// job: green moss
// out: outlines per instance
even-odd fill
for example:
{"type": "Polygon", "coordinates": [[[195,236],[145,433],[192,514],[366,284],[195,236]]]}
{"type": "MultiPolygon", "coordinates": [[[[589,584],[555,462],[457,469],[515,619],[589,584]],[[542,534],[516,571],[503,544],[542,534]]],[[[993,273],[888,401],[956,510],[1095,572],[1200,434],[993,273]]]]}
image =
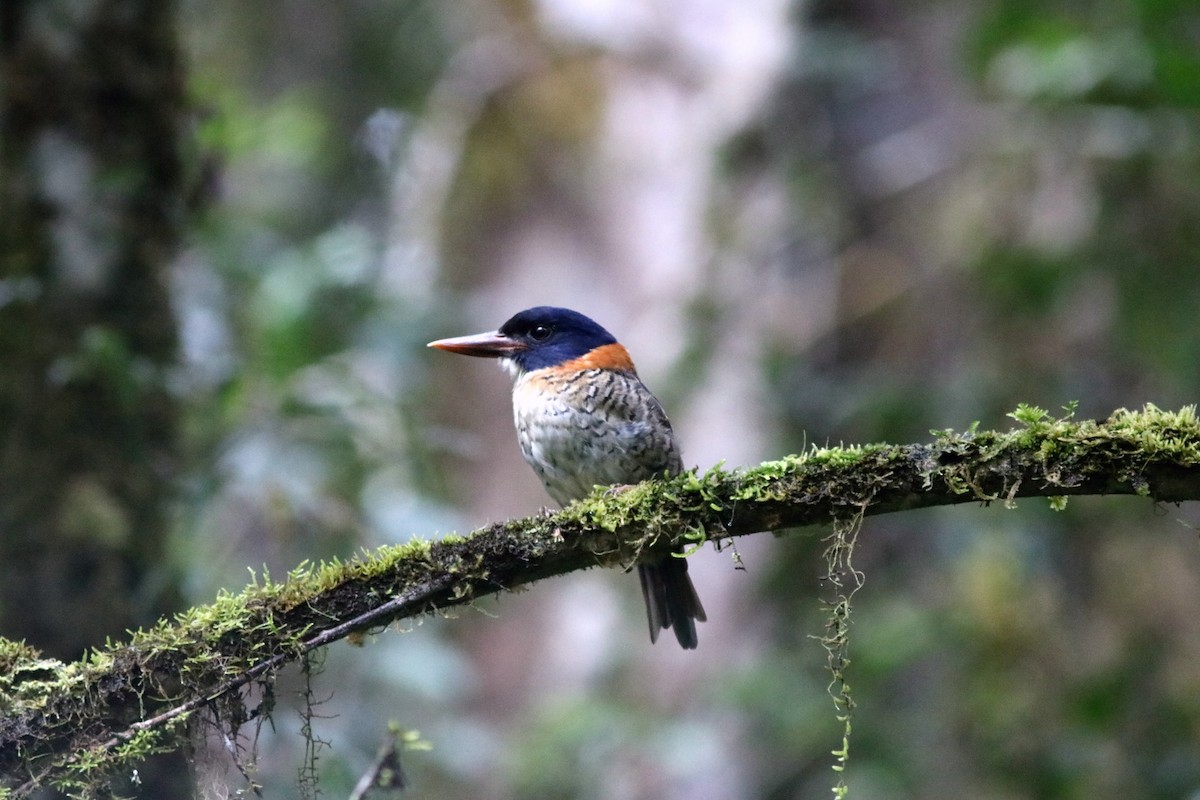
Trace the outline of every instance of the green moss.
{"type": "Polygon", "coordinates": [[[0,638],[0,686],[4,686],[4,682],[12,677],[10,673],[14,670],[40,659],[39,651],[23,642],[0,638]]]}
{"type": "Polygon", "coordinates": [[[114,743],[108,742],[100,743],[75,753],[67,768],[52,781],[54,787],[71,796],[103,796],[109,780],[118,773],[135,773],[137,765],[153,755],[176,750],[190,720],[190,715],[184,714],[154,728],[140,729],[114,743]]]}
{"type": "Polygon", "coordinates": [[[1020,403],[1015,411],[1006,415],[1019,422],[1029,429],[1035,429],[1040,426],[1044,425],[1049,416],[1047,411],[1036,406],[1020,403]]]}
{"type": "MultiPolygon", "coordinates": [[[[249,584],[238,593],[223,592],[213,601],[131,634],[126,644],[109,643],[73,665],[46,659],[22,643],[0,640],[0,707],[8,720],[52,717],[75,730],[103,729],[105,714],[149,716],[193,698],[222,704],[222,716],[238,719],[239,692],[225,692],[235,679],[270,681],[270,670],[311,650],[311,637],[336,625],[348,625],[338,636],[383,624],[369,613],[392,599],[434,592],[403,614],[409,615],[589,565],[630,565],[652,552],[682,547],[686,556],[711,538],[836,520],[841,542],[829,574],[847,581],[848,590],[831,598],[831,623],[848,613],[849,588],[860,579],[848,561],[861,516],[882,510],[876,499],[887,496],[886,511],[971,498],[1009,503],[1020,493],[1049,495],[1052,508],[1061,509],[1077,487],[1161,496],[1146,476],[1155,465],[1200,466],[1200,426],[1194,405],[1170,413],[1149,405],[1138,411],[1118,410],[1106,421],[1075,420],[1073,404],[1057,419],[1038,407],[1022,405],[1010,415],[1017,424],[1009,431],[936,431],[930,444],[818,447],[742,470],[716,466],[634,486],[599,489],[561,512],[492,524],[469,535],[383,547],[348,559],[298,565],[281,582],[251,571],[249,584]]],[[[114,739],[112,730],[93,739],[62,739],[63,731],[46,730],[47,752],[25,738],[20,757],[39,761],[63,757],[68,746],[80,752],[59,774],[68,789],[89,768],[110,772],[178,740],[173,733],[124,732],[117,747],[101,746],[114,739]]],[[[839,653],[845,642],[836,626],[830,628],[839,653]]],[[[171,720],[178,733],[190,711],[171,720]]],[[[848,693],[839,714],[849,711],[848,693]]]]}
{"type": "Polygon", "coordinates": [[[1148,403],[1140,412],[1119,409],[1110,417],[1107,427],[1113,434],[1127,439],[1148,456],[1165,457],[1183,466],[1200,462],[1200,423],[1197,419],[1196,405],[1186,406],[1175,412],[1164,411],[1148,403]]]}

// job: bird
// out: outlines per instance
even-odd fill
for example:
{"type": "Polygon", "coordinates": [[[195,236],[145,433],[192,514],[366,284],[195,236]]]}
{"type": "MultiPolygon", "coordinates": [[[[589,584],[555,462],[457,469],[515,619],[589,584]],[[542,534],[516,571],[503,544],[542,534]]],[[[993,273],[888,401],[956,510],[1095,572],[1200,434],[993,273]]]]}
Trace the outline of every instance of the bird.
{"type": "MultiPolygon", "coordinates": [[[[625,485],[682,472],[682,459],[673,431],[662,405],[640,379],[627,350],[606,329],[582,313],[561,307],[537,306],[517,313],[492,332],[430,341],[428,346],[442,351],[497,360],[513,380],[513,414],[520,450],[553,500],[562,507],[590,493],[596,486],[625,485]]],[[[637,566],[647,612],[651,643],[656,642],[661,631],[671,628],[681,648],[688,650],[697,648],[696,622],[706,621],[706,614],[689,576],[686,559],[672,554],[637,566]]]]}

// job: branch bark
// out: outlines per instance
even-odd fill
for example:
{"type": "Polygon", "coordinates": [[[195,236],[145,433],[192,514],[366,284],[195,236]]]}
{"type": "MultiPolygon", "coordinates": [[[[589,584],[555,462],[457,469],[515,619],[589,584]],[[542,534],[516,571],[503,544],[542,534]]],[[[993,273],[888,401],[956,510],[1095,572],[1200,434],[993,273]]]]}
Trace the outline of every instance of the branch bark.
{"type": "Polygon", "coordinates": [[[236,596],[225,596],[73,664],[44,660],[24,646],[9,643],[0,650],[0,769],[20,796],[44,784],[79,786],[152,751],[172,749],[185,739],[183,722],[210,705],[235,724],[259,712],[244,707],[240,690],[315,649],[354,634],[380,630],[397,619],[433,612],[541,579],[599,565],[624,567],[681,545],[937,505],[1004,502],[1024,497],[1123,494],[1174,502],[1200,499],[1200,426],[1193,406],[1169,413],[1149,406],[1138,412],[1119,411],[1103,422],[1052,419],[1041,410],[1022,407],[1013,415],[1021,425],[1010,432],[939,433],[932,443],[821,449],[740,471],[713,470],[602,491],[560,512],[493,524],[466,536],[385,548],[354,561],[298,569],[283,582],[260,581],[236,596]]]}

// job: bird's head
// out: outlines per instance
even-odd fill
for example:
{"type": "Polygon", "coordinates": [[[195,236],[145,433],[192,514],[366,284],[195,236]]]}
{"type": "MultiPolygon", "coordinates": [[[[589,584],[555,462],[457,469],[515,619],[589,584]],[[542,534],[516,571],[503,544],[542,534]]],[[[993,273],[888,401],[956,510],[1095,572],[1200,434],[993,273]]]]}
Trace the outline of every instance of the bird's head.
{"type": "Polygon", "coordinates": [[[633,365],[626,351],[608,331],[585,315],[569,309],[547,306],[540,306],[525,310],[513,316],[495,331],[474,335],[437,340],[429,343],[429,347],[460,354],[501,359],[502,364],[516,376],[545,368],[591,368],[633,370],[633,365]]]}

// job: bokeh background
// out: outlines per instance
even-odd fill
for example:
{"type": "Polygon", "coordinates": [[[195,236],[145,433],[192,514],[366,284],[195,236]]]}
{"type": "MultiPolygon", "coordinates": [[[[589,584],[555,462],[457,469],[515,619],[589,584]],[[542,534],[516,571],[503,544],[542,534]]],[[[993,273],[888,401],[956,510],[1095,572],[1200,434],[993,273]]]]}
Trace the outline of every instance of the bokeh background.
{"type": "MultiPolygon", "coordinates": [[[[690,466],[748,465],[820,444],[924,441],[932,428],[1005,427],[1018,401],[1101,419],[1118,407],[1177,407],[1200,398],[1200,7],[1187,0],[969,0],[896,4],[873,0],[346,0],[182,1],[171,24],[180,43],[190,126],[181,133],[198,197],[168,272],[180,353],[169,386],[181,409],[181,459],[172,469],[169,548],[149,569],[185,603],[203,603],[265,569],[278,578],[297,564],[533,513],[549,502],[515,446],[506,376],[489,363],[427,351],[429,339],[493,329],[519,309],[543,303],[576,307],[617,333],[670,413],[690,466]]],[[[281,676],[273,728],[260,731],[254,768],[267,798],[293,798],[315,770],[324,797],[345,797],[395,722],[432,746],[403,756],[417,798],[785,799],[828,796],[841,735],[824,670],[822,529],[739,540],[736,553],[706,549],[689,562],[709,615],[695,653],[648,643],[634,576],[592,570],[329,651],[312,681],[316,764],[304,752],[304,675],[281,676]]],[[[1200,798],[1200,512],[1127,498],[1078,498],[1060,513],[1041,502],[919,511],[866,521],[855,562],[867,579],[855,601],[848,676],[857,704],[847,778],[854,798],[1200,798]]],[[[220,746],[200,747],[198,793],[231,797],[246,784],[220,746]]]]}

